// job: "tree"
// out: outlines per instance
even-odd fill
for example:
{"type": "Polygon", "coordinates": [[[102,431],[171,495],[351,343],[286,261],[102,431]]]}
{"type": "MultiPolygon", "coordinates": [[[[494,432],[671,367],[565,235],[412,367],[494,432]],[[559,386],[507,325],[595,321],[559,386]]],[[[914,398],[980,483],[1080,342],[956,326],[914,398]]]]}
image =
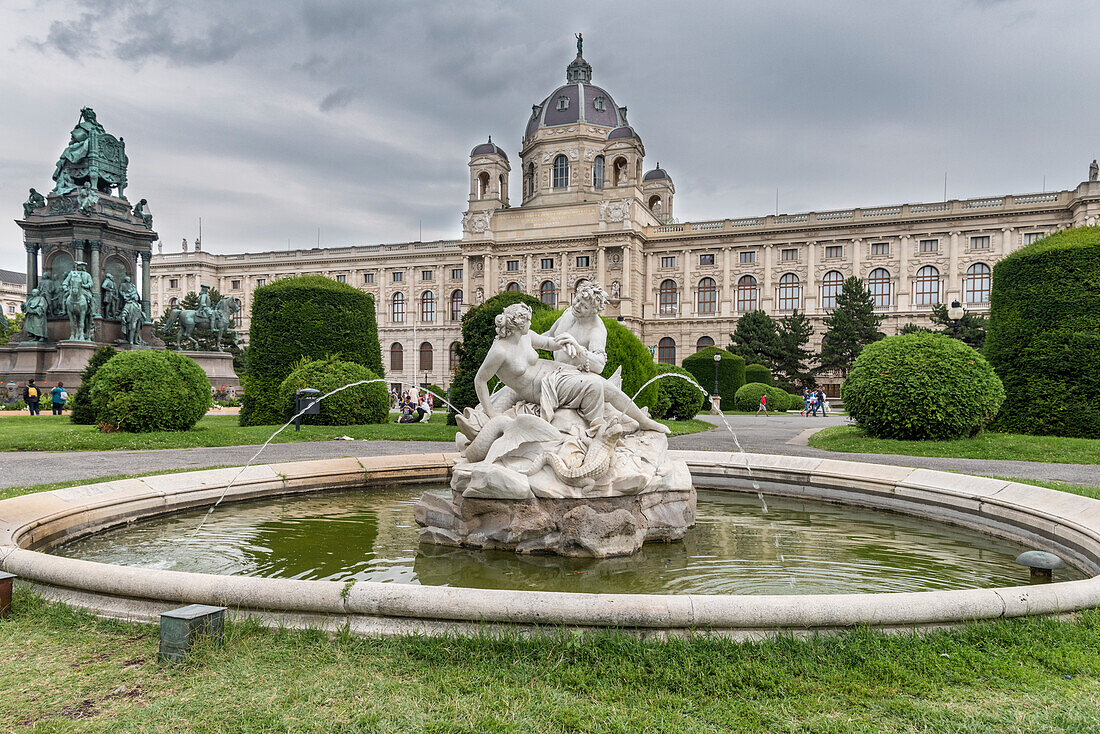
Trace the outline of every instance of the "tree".
{"type": "Polygon", "coordinates": [[[962,317],[958,319],[950,319],[947,306],[941,303],[934,306],[930,318],[933,324],[943,327],[940,332],[957,339],[980,351],[984,345],[988,318],[965,310],[962,317]]]}
{"type": "Polygon", "coordinates": [[[813,328],[808,318],[802,313],[796,310],[778,323],[778,330],[779,353],[773,370],[789,385],[799,384],[805,386],[814,384],[813,372],[809,365],[815,356],[808,346],[813,332],[813,328]]]}
{"type": "Polygon", "coordinates": [[[732,342],[728,350],[744,358],[746,362],[762,364],[770,368],[774,368],[780,355],[780,340],[776,323],[764,310],[755,310],[747,313],[739,318],[734,331],[730,336],[732,342]]]}
{"type": "Polygon", "coordinates": [[[0,313],[0,344],[7,343],[9,339],[22,331],[23,323],[25,314],[20,313],[5,316],[0,313]]]}
{"type": "Polygon", "coordinates": [[[882,339],[885,335],[879,329],[883,319],[874,313],[873,298],[861,279],[853,276],[845,280],[836,299],[836,306],[824,320],[825,332],[822,342],[819,371],[837,371],[844,375],[850,370],[856,359],[866,345],[882,339]]]}

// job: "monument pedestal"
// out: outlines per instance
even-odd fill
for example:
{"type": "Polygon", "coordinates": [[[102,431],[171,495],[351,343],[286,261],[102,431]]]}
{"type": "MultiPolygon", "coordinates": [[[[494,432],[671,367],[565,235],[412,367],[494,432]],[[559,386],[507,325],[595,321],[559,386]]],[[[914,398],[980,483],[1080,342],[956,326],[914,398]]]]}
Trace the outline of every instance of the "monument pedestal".
{"type": "Polygon", "coordinates": [[[64,382],[67,386],[78,387],[80,383],[80,376],[94,352],[100,345],[94,342],[64,340],[56,343],[56,358],[45,374],[46,381],[51,384],[59,381],[64,382]]]}
{"type": "Polygon", "coordinates": [[[233,368],[233,355],[227,352],[184,351],[180,353],[194,360],[205,372],[210,382],[211,386],[215,388],[227,387],[235,391],[240,389],[240,381],[233,368]]]}

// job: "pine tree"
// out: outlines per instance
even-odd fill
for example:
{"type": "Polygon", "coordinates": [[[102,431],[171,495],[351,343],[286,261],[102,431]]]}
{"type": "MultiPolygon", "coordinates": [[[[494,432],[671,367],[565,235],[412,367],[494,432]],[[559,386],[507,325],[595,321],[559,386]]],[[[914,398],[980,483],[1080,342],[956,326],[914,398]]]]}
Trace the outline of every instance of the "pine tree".
{"type": "Polygon", "coordinates": [[[845,376],[860,353],[866,345],[884,338],[884,334],[879,331],[883,318],[875,313],[873,298],[861,279],[853,276],[845,280],[836,299],[836,306],[825,319],[825,333],[823,337],[819,370],[824,371],[836,371],[845,376]]]}
{"type": "Polygon", "coordinates": [[[795,311],[779,322],[778,331],[779,354],[773,370],[789,385],[797,385],[808,386],[814,384],[813,373],[810,364],[814,356],[808,345],[813,332],[813,328],[808,318],[801,312],[795,311]]]}
{"type": "Polygon", "coordinates": [[[781,352],[779,334],[776,323],[764,310],[755,310],[747,313],[739,318],[734,331],[730,336],[732,342],[728,350],[744,358],[747,363],[759,363],[773,369],[781,352]]]}

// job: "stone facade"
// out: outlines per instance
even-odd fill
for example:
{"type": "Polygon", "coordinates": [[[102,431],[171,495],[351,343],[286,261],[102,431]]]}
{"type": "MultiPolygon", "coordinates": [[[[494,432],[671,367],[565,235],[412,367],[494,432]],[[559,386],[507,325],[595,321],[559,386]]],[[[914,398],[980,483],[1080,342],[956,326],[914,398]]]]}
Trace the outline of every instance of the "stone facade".
{"type": "Polygon", "coordinates": [[[1100,221],[1100,183],[1087,181],[1072,189],[1045,193],[681,223],[671,219],[675,189],[670,175],[659,167],[643,173],[644,145],[606,91],[591,84],[591,67],[579,56],[569,67],[566,83],[533,108],[520,148],[521,205],[508,202],[510,165],[505,151],[490,142],[474,147],[469,160],[470,190],[460,240],[219,255],[203,251],[153,255],[152,304],[154,315],[204,282],[242,300],[241,337],[246,341],[252,292],[262,281],[313,272],[352,284],[375,295],[386,375],[401,380],[449,385],[462,312],[506,288],[530,293],[553,305],[564,305],[580,280],[596,278],[613,296],[605,315],[619,318],[664,360],[677,363],[707,343],[725,346],[740,314],[759,307],[779,318],[798,308],[813,321],[815,347],[820,344],[823,321],[843,277],[858,275],[873,289],[888,335],[910,322],[926,323],[933,303],[959,301],[976,312],[988,309],[989,270],[999,259],[1046,233],[1100,221]]]}
{"type": "Polygon", "coordinates": [[[0,310],[8,319],[21,313],[20,306],[26,300],[26,274],[7,270],[0,270],[0,310]]]}

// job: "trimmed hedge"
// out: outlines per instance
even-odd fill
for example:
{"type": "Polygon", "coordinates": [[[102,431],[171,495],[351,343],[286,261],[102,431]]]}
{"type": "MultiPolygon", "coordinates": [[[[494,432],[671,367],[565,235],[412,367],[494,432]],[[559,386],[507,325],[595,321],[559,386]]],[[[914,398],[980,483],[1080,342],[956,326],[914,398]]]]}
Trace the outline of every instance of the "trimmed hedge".
{"type": "MultiPolygon", "coordinates": [[[[318,360],[303,358],[279,387],[280,408],[284,423],[294,415],[296,390],[304,388],[317,389],[323,395],[344,385],[364,380],[377,379],[377,374],[360,364],[328,357],[318,360]]],[[[327,398],[321,402],[319,415],[302,415],[301,423],[316,425],[350,425],[387,423],[389,413],[389,394],[385,383],[378,382],[346,389],[327,398]]]]}
{"type": "Polygon", "coordinates": [[[1100,438],[1100,250],[1100,227],[1082,227],[1059,232],[1036,242],[1008,256],[993,267],[990,314],[984,352],[1004,384],[1007,398],[993,425],[1000,431],[1072,437],[1100,438]]]}
{"type": "Polygon", "coordinates": [[[278,280],[255,290],[253,299],[247,371],[241,380],[244,391],[240,421],[241,425],[259,425],[280,423],[283,415],[280,405],[279,386],[303,357],[319,359],[332,355],[365,366],[378,376],[384,376],[373,298],[349,285],[318,275],[306,275],[278,280]]]}
{"type": "MultiPolygon", "coordinates": [[[[466,312],[462,318],[462,339],[457,349],[459,359],[450,390],[449,400],[460,413],[464,408],[477,406],[478,401],[474,387],[474,378],[495,338],[495,317],[503,312],[504,308],[515,303],[526,303],[536,315],[549,308],[536,298],[524,293],[507,291],[493,296],[466,312]]],[[[451,426],[455,423],[453,410],[448,412],[448,422],[451,426]]]]}
{"type": "Polygon", "coordinates": [[[693,375],[699,384],[710,393],[713,391],[715,382],[715,368],[714,355],[720,352],[722,359],[718,366],[718,393],[721,398],[723,408],[733,404],[736,393],[746,382],[746,374],[745,359],[721,348],[712,346],[699,351],[685,358],[682,363],[683,368],[693,375]]]}
{"type": "Polygon", "coordinates": [[[201,367],[191,358],[171,351],[135,350],[118,353],[97,371],[91,391],[91,398],[96,421],[102,429],[132,432],[169,431],[188,430],[203,417],[212,404],[210,383],[201,367]]]}
{"type": "Polygon", "coordinates": [[[746,364],[745,369],[745,378],[746,384],[753,383],[760,383],[770,385],[774,384],[772,373],[768,367],[760,364],[746,364]]]}
{"type": "Polygon", "coordinates": [[[70,420],[72,424],[91,425],[96,425],[95,410],[91,401],[91,391],[95,377],[99,369],[119,352],[109,344],[96,348],[81,374],[81,383],[69,404],[71,411],[70,420]]]}
{"type": "Polygon", "coordinates": [[[842,385],[841,396],[848,413],[865,432],[874,437],[912,440],[931,439],[952,439],[973,436],[993,419],[1005,398],[1004,387],[988,362],[976,351],[962,342],[942,334],[914,333],[894,336],[866,346],[860,354],[842,385]]]}
{"type": "Polygon", "coordinates": [[[682,375],[686,378],[665,378],[657,381],[657,399],[653,411],[653,416],[660,419],[691,420],[702,410],[704,403],[704,396],[691,373],[681,367],[660,363],[656,365],[658,375],[672,373],[682,375]]]}
{"type": "Polygon", "coordinates": [[[757,411],[761,397],[765,392],[767,396],[766,404],[768,412],[785,412],[789,407],[789,397],[787,393],[779,388],[763,383],[751,382],[744,385],[736,391],[733,407],[742,411],[757,411]]]}
{"type": "MultiPolygon", "coordinates": [[[[657,375],[657,368],[650,351],[633,332],[614,319],[601,317],[608,333],[606,346],[607,362],[601,374],[606,378],[611,376],[617,368],[621,366],[622,389],[629,396],[633,396],[641,386],[657,375]]],[[[533,318],[531,330],[540,333],[545,333],[563,312],[562,310],[548,310],[537,313],[533,318]]],[[[637,397],[634,402],[641,407],[648,407],[651,411],[655,411],[658,398],[658,385],[654,383],[646,387],[637,397]]],[[[551,354],[547,353],[544,356],[553,358],[551,354]]]]}
{"type": "Polygon", "coordinates": [[[803,397],[800,393],[789,392],[788,394],[787,411],[796,409],[801,411],[805,405],[803,397]]]}

